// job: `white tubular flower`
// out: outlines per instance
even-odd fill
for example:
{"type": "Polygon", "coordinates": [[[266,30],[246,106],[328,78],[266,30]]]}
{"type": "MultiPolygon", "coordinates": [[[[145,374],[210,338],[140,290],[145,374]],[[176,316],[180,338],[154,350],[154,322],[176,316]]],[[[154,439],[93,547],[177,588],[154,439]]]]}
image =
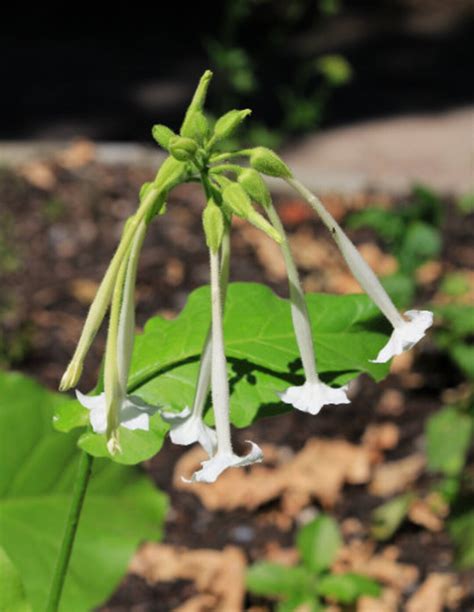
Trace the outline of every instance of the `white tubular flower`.
{"type": "Polygon", "coordinates": [[[310,205],[318,214],[328,229],[339,248],[350,270],[360,285],[393,326],[394,330],[390,339],[386,345],[379,353],[374,362],[380,363],[388,361],[391,357],[411,348],[425,335],[425,331],[432,325],[433,317],[431,311],[409,311],[404,314],[410,321],[406,321],[398,311],[377,277],[373,271],[339,225],[317,197],[296,179],[290,178],[287,181],[310,205]]]}
{"type": "Polygon", "coordinates": [[[127,395],[127,381],[131,357],[133,349],[135,320],[134,313],[134,295],[137,265],[140,249],[145,235],[146,225],[142,222],[136,232],[128,255],[120,268],[114,291],[106,349],[104,383],[105,391],[96,396],[85,396],[76,389],[76,395],[81,404],[90,411],[89,418],[94,432],[107,435],[107,447],[111,455],[120,452],[119,433],[119,426],[132,430],[138,429],[149,430],[149,418],[158,408],[149,405],[139,397],[127,395]]]}
{"type": "Polygon", "coordinates": [[[388,342],[381,350],[373,362],[376,363],[384,363],[394,356],[412,348],[416,343],[424,337],[426,330],[433,324],[433,312],[427,311],[409,310],[403,314],[409,320],[403,320],[395,325],[394,329],[388,342]]]}
{"type": "Polygon", "coordinates": [[[202,462],[202,468],[193,474],[190,482],[202,482],[213,483],[226,468],[243,466],[262,461],[263,454],[260,448],[255,444],[251,443],[252,448],[248,455],[240,457],[233,452],[230,429],[229,412],[229,392],[223,334],[221,296],[219,281],[219,259],[217,251],[210,250],[212,321],[211,366],[211,384],[213,405],[216,424],[217,442],[217,451],[209,460],[202,462]]]}
{"type": "Polygon", "coordinates": [[[290,387],[284,392],[279,394],[280,399],[284,402],[292,405],[299,410],[314,415],[318,414],[322,407],[328,404],[346,404],[351,402],[346,395],[347,389],[347,385],[339,388],[333,388],[325,384],[319,381],[306,381],[303,385],[290,387]]]}
{"type": "Polygon", "coordinates": [[[282,401],[292,405],[297,409],[314,415],[318,413],[325,404],[338,404],[351,402],[346,396],[347,386],[339,388],[332,388],[321,381],[317,373],[314,347],[309,316],[298,274],[291,252],[283,225],[272,203],[268,204],[267,211],[273,226],[284,237],[281,246],[288,277],[292,319],[296,338],[302,362],[306,380],[302,386],[294,386],[289,388],[284,392],[278,394],[282,401]]]}
{"type": "MultiPolygon", "coordinates": [[[[217,436],[214,430],[205,424],[202,417],[211,379],[211,340],[212,332],[210,327],[207,334],[201,355],[197,384],[192,409],[186,406],[180,413],[164,412],[160,415],[171,426],[170,437],[174,444],[183,445],[190,445],[198,441],[211,458],[217,450],[217,436]]],[[[229,273],[230,249],[230,239],[228,231],[224,231],[221,248],[220,287],[223,305],[226,297],[229,273]]]]}

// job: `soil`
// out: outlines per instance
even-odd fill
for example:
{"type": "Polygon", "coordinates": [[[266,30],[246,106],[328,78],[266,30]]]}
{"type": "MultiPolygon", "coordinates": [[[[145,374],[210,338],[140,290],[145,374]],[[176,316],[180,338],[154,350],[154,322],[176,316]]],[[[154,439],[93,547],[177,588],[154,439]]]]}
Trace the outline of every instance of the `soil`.
{"type": "MultiPolygon", "coordinates": [[[[101,166],[93,162],[70,169],[52,161],[46,165],[50,181],[39,186],[31,167],[16,170],[2,170],[0,177],[0,268],[2,291],[0,298],[0,323],[5,341],[0,341],[0,358],[4,365],[33,376],[54,390],[77,341],[90,299],[116,246],[123,221],[134,209],[138,187],[152,175],[145,169],[101,166]]],[[[386,460],[396,460],[423,449],[423,429],[426,418],[441,407],[443,393],[462,384],[462,375],[428,338],[418,351],[410,376],[405,372],[393,373],[379,385],[364,376],[352,404],[322,411],[317,418],[295,412],[260,421],[244,431],[236,431],[237,444],[249,438],[299,450],[310,436],[337,438],[358,443],[368,424],[391,421],[400,428],[400,443],[385,454],[386,460]],[[381,396],[389,390],[401,391],[406,401],[400,414],[385,414],[377,407],[381,396]]],[[[189,185],[179,188],[168,203],[168,213],[153,223],[147,236],[139,268],[137,321],[139,326],[156,313],[172,315],[181,309],[190,291],[208,281],[207,257],[200,220],[203,199],[199,189],[189,185]]],[[[159,488],[169,493],[172,510],[167,519],[164,542],[194,548],[221,548],[229,543],[241,547],[251,561],[262,558],[271,541],[287,546],[293,545],[295,526],[285,532],[272,525],[262,526],[261,515],[272,511],[272,503],[255,511],[209,512],[192,493],[177,491],[172,486],[174,464],[186,450],[172,445],[167,440],[162,451],[143,466],[159,488]]],[[[454,550],[446,530],[436,533],[406,522],[389,542],[400,549],[400,561],[418,566],[421,575],[417,587],[430,572],[454,571],[454,550]]],[[[128,575],[102,610],[117,612],[133,611],[171,611],[197,592],[192,582],[180,581],[149,586],[138,576],[128,575]]],[[[287,293],[285,280],[274,277],[245,237],[243,226],[237,225],[233,240],[232,280],[264,282],[284,297],[287,293]]],[[[474,264],[473,249],[466,219],[457,212],[452,202],[447,199],[443,259],[443,269],[465,268],[474,264]]],[[[347,485],[331,513],[339,520],[357,517],[367,531],[372,510],[384,501],[368,493],[366,486],[347,485]]],[[[301,212],[301,203],[286,200],[278,202],[281,211],[293,211],[287,215],[291,233],[304,232],[313,241],[330,241],[318,221],[301,212]]],[[[93,388],[104,345],[103,331],[93,346],[82,379],[83,390],[93,388]]],[[[358,194],[353,197],[333,197],[329,202],[343,219],[347,211],[373,201],[373,194],[358,194]]],[[[458,609],[465,612],[474,608],[473,572],[459,572],[457,578],[466,591],[458,609]]],[[[246,608],[260,605],[262,610],[272,609],[270,601],[247,595],[246,608]]],[[[433,477],[425,473],[416,483],[416,492],[427,492],[433,477]]],[[[420,303],[431,297],[437,287],[432,282],[418,293],[420,303]]],[[[356,242],[375,241],[373,234],[361,231],[353,234],[356,242]]],[[[304,271],[303,282],[312,274],[304,271]]]]}

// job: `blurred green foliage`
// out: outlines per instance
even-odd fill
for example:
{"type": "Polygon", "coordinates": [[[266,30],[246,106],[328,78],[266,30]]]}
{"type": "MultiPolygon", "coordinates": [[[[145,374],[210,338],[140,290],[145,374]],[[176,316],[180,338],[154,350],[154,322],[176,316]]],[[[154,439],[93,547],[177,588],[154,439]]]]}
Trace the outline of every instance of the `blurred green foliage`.
{"type": "Polygon", "coordinates": [[[343,543],[337,522],[330,515],[321,514],[301,528],[296,535],[296,544],[301,560],[297,566],[288,567],[269,562],[258,562],[250,567],[247,574],[247,588],[252,593],[278,599],[277,612],[292,612],[302,607],[313,612],[325,610],[324,598],[328,597],[333,601],[347,605],[355,603],[360,596],[365,595],[376,597],[381,593],[378,583],[367,577],[355,573],[331,574],[331,567],[343,543]]]}
{"type": "Polygon", "coordinates": [[[271,95],[278,103],[265,111],[265,119],[260,118],[257,108],[252,124],[241,132],[238,141],[232,141],[233,147],[244,143],[273,147],[278,147],[291,136],[313,130],[321,125],[333,91],[349,82],[353,75],[351,67],[345,58],[336,54],[319,54],[303,46],[293,58],[291,69],[287,66],[288,56],[287,42],[316,26],[322,26],[341,11],[342,5],[338,0],[294,0],[290,2],[276,2],[272,0],[228,0],[221,5],[220,21],[216,28],[219,36],[204,41],[210,65],[215,73],[216,91],[213,105],[218,115],[230,108],[254,106],[254,100],[264,90],[266,73],[278,66],[287,71],[284,81],[271,95]],[[247,33],[249,31],[261,31],[261,40],[248,40],[247,33]],[[271,21],[264,20],[264,12],[271,12],[271,21]]]}

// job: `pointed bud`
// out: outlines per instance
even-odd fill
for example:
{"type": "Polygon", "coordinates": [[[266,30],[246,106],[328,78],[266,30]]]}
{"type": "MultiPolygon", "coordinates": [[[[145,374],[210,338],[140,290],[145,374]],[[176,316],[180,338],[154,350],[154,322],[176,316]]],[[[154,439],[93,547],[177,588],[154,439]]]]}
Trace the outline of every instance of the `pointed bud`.
{"type": "Polygon", "coordinates": [[[198,146],[196,142],[189,138],[179,136],[175,136],[169,140],[169,151],[172,156],[177,160],[182,162],[189,161],[194,155],[197,150],[198,146]]]}
{"type": "Polygon", "coordinates": [[[225,187],[222,193],[223,200],[233,213],[242,218],[247,219],[252,212],[254,212],[251,202],[246,192],[240,184],[233,182],[225,187]]]}
{"type": "Polygon", "coordinates": [[[83,360],[77,358],[72,360],[69,364],[60,381],[59,390],[63,392],[75,387],[77,384],[81,376],[83,368],[83,360]]]}
{"type": "Polygon", "coordinates": [[[214,129],[214,136],[215,142],[229,137],[234,132],[247,116],[251,114],[251,109],[245,109],[243,110],[231,110],[219,118],[216,123],[214,129]]]}
{"type": "Polygon", "coordinates": [[[206,140],[209,134],[209,127],[207,119],[203,113],[199,110],[195,110],[190,116],[181,130],[181,135],[185,137],[190,138],[201,144],[206,140]]]}
{"type": "Polygon", "coordinates": [[[213,74],[210,70],[206,70],[200,80],[195,92],[192,100],[187,110],[180,132],[181,135],[186,135],[189,128],[189,124],[192,120],[192,115],[197,111],[201,111],[204,105],[210,81],[212,78],[213,74]]]}
{"type": "Polygon", "coordinates": [[[244,189],[251,199],[265,207],[269,206],[271,203],[271,198],[270,193],[266,184],[259,173],[255,169],[249,168],[242,171],[238,176],[238,182],[244,189]]]}
{"type": "Polygon", "coordinates": [[[152,135],[156,142],[165,150],[169,150],[169,143],[170,139],[176,136],[176,135],[171,129],[164,125],[158,124],[153,126],[152,131],[152,135]]]}
{"type": "Polygon", "coordinates": [[[270,176],[281,178],[292,178],[292,172],[279,156],[273,151],[265,147],[257,147],[252,150],[250,157],[250,165],[257,171],[270,176]]]}
{"type": "Polygon", "coordinates": [[[224,219],[222,211],[215,203],[213,199],[210,199],[203,213],[203,225],[205,233],[207,246],[214,252],[217,252],[221,244],[224,232],[224,219]]]}
{"type": "Polygon", "coordinates": [[[250,223],[265,233],[276,242],[279,244],[283,244],[283,236],[261,215],[256,211],[252,209],[252,213],[249,215],[248,220],[250,223]]]}

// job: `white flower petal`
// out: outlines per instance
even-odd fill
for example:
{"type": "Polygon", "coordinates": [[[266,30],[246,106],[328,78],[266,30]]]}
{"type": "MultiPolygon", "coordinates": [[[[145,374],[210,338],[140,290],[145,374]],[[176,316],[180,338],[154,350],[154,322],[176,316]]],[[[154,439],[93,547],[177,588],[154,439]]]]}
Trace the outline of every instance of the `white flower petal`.
{"type": "Polygon", "coordinates": [[[185,407],[181,412],[177,413],[166,412],[161,415],[163,419],[171,425],[170,436],[173,443],[179,445],[189,445],[198,442],[204,449],[210,457],[215,454],[217,446],[217,436],[215,431],[204,423],[200,415],[193,414],[189,407],[185,407]]]}
{"type": "Polygon", "coordinates": [[[105,433],[107,427],[106,406],[105,393],[103,392],[95,396],[88,396],[82,393],[78,390],[76,390],[76,396],[81,405],[88,409],[90,411],[89,418],[92,428],[95,433],[101,434],[105,433]]]}
{"type": "MultiPolygon", "coordinates": [[[[141,399],[135,396],[127,396],[121,403],[119,410],[120,425],[132,430],[136,429],[149,430],[149,416],[155,413],[159,409],[148,404],[141,399]]],[[[89,417],[92,428],[95,433],[102,434],[106,432],[107,426],[107,408],[106,404],[105,393],[103,392],[95,396],[86,396],[76,389],[76,394],[77,398],[82,405],[90,411],[89,417]]]]}
{"type": "Polygon", "coordinates": [[[191,480],[185,482],[200,482],[211,483],[215,482],[221,473],[229,467],[242,467],[263,461],[263,453],[259,446],[250,441],[246,441],[251,444],[251,451],[242,458],[234,453],[224,452],[219,452],[209,460],[202,462],[202,468],[198,471],[194,473],[191,480]]]}
{"type": "Polygon", "coordinates": [[[280,399],[284,402],[292,405],[297,409],[314,415],[318,414],[322,407],[327,404],[340,404],[351,403],[347,396],[347,385],[339,388],[333,388],[319,381],[315,382],[306,381],[303,385],[290,387],[282,393],[278,393],[280,399]]]}
{"type": "Polygon", "coordinates": [[[427,329],[432,325],[433,319],[433,313],[429,311],[424,311],[410,310],[404,313],[407,319],[401,324],[394,327],[392,334],[389,340],[379,353],[373,363],[384,363],[391,359],[392,357],[412,348],[419,340],[423,338],[427,329]]]}

